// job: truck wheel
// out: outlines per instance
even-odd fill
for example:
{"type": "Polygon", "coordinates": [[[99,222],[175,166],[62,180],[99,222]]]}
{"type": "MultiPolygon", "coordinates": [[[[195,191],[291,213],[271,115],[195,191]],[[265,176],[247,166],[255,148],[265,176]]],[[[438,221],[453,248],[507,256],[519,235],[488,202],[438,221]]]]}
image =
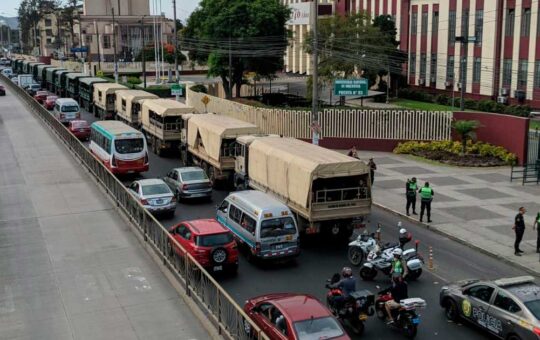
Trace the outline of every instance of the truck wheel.
{"type": "Polygon", "coordinates": [[[215,168],[213,166],[209,165],[208,167],[207,174],[211,182],[215,184],[215,168]]]}

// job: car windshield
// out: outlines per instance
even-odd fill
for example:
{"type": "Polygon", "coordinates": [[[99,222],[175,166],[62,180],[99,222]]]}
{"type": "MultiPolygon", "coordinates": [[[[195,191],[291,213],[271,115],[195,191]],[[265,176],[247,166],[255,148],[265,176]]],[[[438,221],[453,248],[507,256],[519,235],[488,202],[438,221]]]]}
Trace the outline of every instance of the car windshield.
{"type": "Polygon", "coordinates": [[[135,138],[133,139],[119,139],[115,140],[115,148],[118,153],[122,154],[135,153],[142,152],[144,147],[144,143],[142,138],[135,138]]]}
{"type": "Polygon", "coordinates": [[[198,246],[211,247],[223,245],[225,245],[233,241],[233,237],[231,233],[222,233],[218,234],[198,236],[196,242],[198,246]]]}
{"type": "Polygon", "coordinates": [[[62,106],[62,112],[77,112],[79,111],[79,107],[75,105],[65,105],[67,106],[62,106]]]}
{"type": "Polygon", "coordinates": [[[325,339],[329,339],[341,336],[343,335],[343,331],[334,318],[330,317],[323,317],[325,318],[311,319],[296,322],[293,324],[294,328],[299,340],[325,339]]]}
{"type": "Polygon", "coordinates": [[[282,218],[277,218],[269,219],[262,221],[260,234],[261,238],[268,237],[274,237],[286,235],[292,235],[296,233],[296,229],[294,224],[294,220],[290,217],[284,217],[282,218]]]}
{"type": "Polygon", "coordinates": [[[182,172],[181,175],[183,181],[190,181],[207,180],[208,178],[204,171],[200,170],[196,171],[182,172]]]}
{"type": "Polygon", "coordinates": [[[86,128],[88,127],[88,123],[85,121],[74,121],[71,123],[74,128],[86,128]]]}
{"type": "Polygon", "coordinates": [[[534,301],[529,301],[524,303],[525,305],[529,310],[535,317],[538,320],[540,320],[540,300],[532,300],[534,301]]]}
{"type": "Polygon", "coordinates": [[[169,188],[166,184],[162,183],[158,184],[144,185],[142,187],[142,193],[144,196],[153,195],[170,194],[171,192],[169,188]]]}

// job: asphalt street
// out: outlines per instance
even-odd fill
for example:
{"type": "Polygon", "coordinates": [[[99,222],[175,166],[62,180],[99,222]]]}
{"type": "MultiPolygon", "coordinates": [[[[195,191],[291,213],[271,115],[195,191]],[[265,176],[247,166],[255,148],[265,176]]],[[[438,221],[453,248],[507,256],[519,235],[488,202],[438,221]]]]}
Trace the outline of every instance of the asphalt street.
{"type": "MultiPolygon", "coordinates": [[[[412,232],[414,240],[419,240],[419,251],[427,261],[423,273],[418,281],[409,284],[409,297],[422,297],[428,304],[427,308],[421,311],[421,322],[417,339],[491,339],[487,335],[469,325],[454,324],[447,321],[438,303],[439,288],[446,283],[467,278],[482,278],[491,279],[510,276],[527,275],[523,271],[417,225],[403,221],[403,226],[412,232]],[[430,271],[427,267],[428,251],[429,246],[433,248],[434,270],[430,271]]],[[[250,264],[242,256],[238,274],[234,276],[222,276],[218,277],[222,285],[239,304],[243,305],[246,299],[253,296],[274,292],[289,292],[310,293],[325,302],[325,280],[344,266],[349,266],[347,258],[347,245],[312,239],[303,244],[302,254],[293,263],[259,264],[250,264]]],[[[184,220],[215,217],[215,207],[226,196],[228,192],[215,190],[212,202],[179,202],[173,219],[163,219],[162,223],[167,227],[184,220]]],[[[398,240],[398,217],[374,207],[368,221],[368,230],[375,231],[377,222],[382,224],[382,238],[385,242],[398,240]]],[[[181,166],[178,155],[158,157],[150,152],[150,170],[140,177],[147,178],[163,177],[170,169],[181,166]]],[[[373,316],[367,322],[363,339],[399,339],[401,335],[373,316]]],[[[385,288],[390,282],[380,274],[372,282],[363,282],[358,275],[359,268],[353,268],[358,280],[357,289],[368,289],[376,294],[378,286],[385,288]]],[[[91,122],[96,119],[90,114],[83,111],[82,118],[91,122]]],[[[127,183],[137,178],[121,178],[127,183]]],[[[414,247],[414,241],[407,246],[414,247]]]]}

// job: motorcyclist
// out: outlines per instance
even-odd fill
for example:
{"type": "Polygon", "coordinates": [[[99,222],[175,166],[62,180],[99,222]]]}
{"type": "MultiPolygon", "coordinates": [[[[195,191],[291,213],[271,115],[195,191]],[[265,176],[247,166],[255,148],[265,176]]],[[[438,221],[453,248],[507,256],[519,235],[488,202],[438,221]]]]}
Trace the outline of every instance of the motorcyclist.
{"type": "Polygon", "coordinates": [[[392,314],[392,310],[400,307],[399,301],[401,301],[408,298],[408,288],[406,283],[401,276],[397,276],[393,278],[393,282],[392,286],[385,290],[380,292],[381,295],[390,292],[393,299],[387,301],[385,304],[385,308],[388,316],[388,323],[390,324],[394,322],[392,314]]]}
{"type": "Polygon", "coordinates": [[[403,248],[407,242],[408,243],[412,238],[412,237],[411,233],[406,230],[406,229],[402,227],[402,225],[401,220],[399,223],[398,221],[399,234],[399,238],[400,248],[404,249],[403,248]]]}
{"type": "Polygon", "coordinates": [[[408,270],[406,262],[402,257],[403,251],[401,248],[397,248],[392,251],[392,253],[394,257],[391,264],[391,269],[390,273],[392,278],[399,277],[403,278],[407,276],[408,272],[408,270]]]}
{"type": "Polygon", "coordinates": [[[340,310],[343,305],[345,301],[356,289],[356,278],[353,277],[352,269],[348,267],[344,267],[341,272],[342,279],[335,283],[330,285],[329,288],[334,289],[341,289],[342,294],[334,297],[333,302],[336,310],[340,310]]]}

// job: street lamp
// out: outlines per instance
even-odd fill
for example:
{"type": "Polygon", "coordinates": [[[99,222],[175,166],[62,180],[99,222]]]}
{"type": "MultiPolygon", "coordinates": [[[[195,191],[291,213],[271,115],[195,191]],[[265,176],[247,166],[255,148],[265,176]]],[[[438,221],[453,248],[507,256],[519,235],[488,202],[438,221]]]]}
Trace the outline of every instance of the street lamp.
{"type": "Polygon", "coordinates": [[[463,57],[461,63],[461,87],[460,91],[461,95],[460,104],[460,110],[463,111],[465,110],[464,99],[465,90],[466,82],[465,77],[466,79],[466,72],[468,52],[468,43],[476,43],[476,37],[474,36],[467,37],[463,36],[456,36],[455,39],[456,42],[460,42],[464,52],[463,57]]]}
{"type": "Polygon", "coordinates": [[[144,22],[144,18],[148,15],[142,15],[140,23],[141,23],[140,28],[141,32],[142,48],[142,64],[143,82],[143,86],[145,89],[147,85],[146,70],[146,64],[145,45],[145,41],[144,22]]]}

